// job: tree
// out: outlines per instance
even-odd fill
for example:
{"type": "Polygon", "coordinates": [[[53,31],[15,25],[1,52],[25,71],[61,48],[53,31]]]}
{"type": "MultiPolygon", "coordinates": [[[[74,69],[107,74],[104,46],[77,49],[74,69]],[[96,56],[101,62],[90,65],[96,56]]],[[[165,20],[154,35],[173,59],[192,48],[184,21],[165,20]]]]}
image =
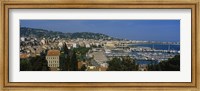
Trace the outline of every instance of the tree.
{"type": "Polygon", "coordinates": [[[78,71],[78,65],[77,54],[75,53],[79,52],[85,54],[88,49],[82,48],[78,49],[80,48],[72,49],[68,49],[67,45],[64,43],[63,46],[60,57],[60,69],[64,71],[78,71]]]}
{"type": "Polygon", "coordinates": [[[131,59],[128,55],[127,57],[123,57],[122,60],[122,67],[123,65],[122,69],[125,71],[132,71],[136,70],[135,60],[131,59]]]}
{"type": "Polygon", "coordinates": [[[148,71],[161,71],[160,65],[158,64],[150,64],[147,66],[148,68],[147,67],[148,71]]]}
{"type": "Polygon", "coordinates": [[[180,55],[178,55],[174,56],[174,57],[167,60],[168,61],[163,61],[159,63],[159,65],[162,71],[180,71],[180,55]]]}
{"type": "Polygon", "coordinates": [[[152,64],[148,65],[148,70],[151,71],[180,71],[180,55],[178,55],[174,56],[174,57],[169,59],[165,61],[163,61],[158,64],[152,64]]]}
{"type": "Polygon", "coordinates": [[[110,61],[108,61],[109,67],[108,65],[107,71],[122,71],[122,65],[121,67],[122,60],[121,62],[120,58],[115,58],[117,57],[114,58],[110,61]]]}
{"type": "Polygon", "coordinates": [[[128,56],[127,57],[115,58],[114,58],[110,61],[108,61],[108,63],[109,65],[107,70],[110,71],[134,71],[138,70],[136,63],[135,65],[135,60],[131,58],[128,56]]]}
{"type": "Polygon", "coordinates": [[[40,56],[40,60],[42,64],[42,71],[48,71],[49,70],[48,63],[46,59],[46,55],[48,55],[46,53],[48,52],[41,52],[40,56]]]}
{"type": "Polygon", "coordinates": [[[66,44],[67,43],[63,43],[63,48],[64,54],[68,54],[69,52],[69,50],[66,44]]]}
{"type": "Polygon", "coordinates": [[[73,51],[77,52],[75,53],[80,53],[81,55],[85,55],[89,50],[91,48],[82,47],[78,47],[80,48],[74,48],[73,51]]]}
{"type": "Polygon", "coordinates": [[[23,71],[49,71],[49,69],[47,61],[45,57],[46,53],[45,55],[45,52],[43,52],[39,55],[41,56],[32,57],[25,59],[20,59],[20,70],[23,71]]]}
{"type": "Polygon", "coordinates": [[[31,71],[32,69],[30,62],[28,59],[20,59],[20,71],[31,71]]]}
{"type": "Polygon", "coordinates": [[[70,66],[71,62],[69,54],[66,59],[66,67],[68,68],[66,68],[69,72],[71,69],[71,64],[70,66]]]}
{"type": "Polygon", "coordinates": [[[87,68],[85,64],[81,66],[80,71],[85,71],[87,68]]]}
{"type": "Polygon", "coordinates": [[[63,43],[63,46],[61,51],[60,60],[60,68],[59,66],[60,70],[64,71],[68,71],[71,70],[70,67],[70,54],[69,56],[70,52],[69,54],[70,51],[65,43],[63,43]]]}
{"type": "Polygon", "coordinates": [[[76,53],[75,50],[72,54],[71,59],[71,70],[74,71],[78,71],[78,62],[76,57],[76,53]]]}
{"type": "Polygon", "coordinates": [[[67,67],[67,62],[65,56],[64,52],[63,54],[62,52],[60,56],[59,67],[61,71],[67,71],[68,70],[67,67]]]}
{"type": "Polygon", "coordinates": [[[30,62],[32,67],[32,71],[48,71],[49,69],[47,61],[45,57],[46,53],[45,55],[45,52],[41,52],[40,56],[32,57],[30,58],[30,62]]]}

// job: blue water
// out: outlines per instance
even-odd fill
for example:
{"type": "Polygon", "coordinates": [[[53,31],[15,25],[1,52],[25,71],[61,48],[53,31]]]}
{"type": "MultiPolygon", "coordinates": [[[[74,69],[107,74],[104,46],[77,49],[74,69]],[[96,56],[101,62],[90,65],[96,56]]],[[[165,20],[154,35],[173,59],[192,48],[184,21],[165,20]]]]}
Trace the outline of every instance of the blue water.
{"type": "Polygon", "coordinates": [[[180,45],[174,45],[160,44],[133,44],[135,45],[131,45],[129,46],[140,47],[148,47],[153,48],[157,50],[166,50],[170,49],[171,50],[175,50],[180,51],[180,45]]]}

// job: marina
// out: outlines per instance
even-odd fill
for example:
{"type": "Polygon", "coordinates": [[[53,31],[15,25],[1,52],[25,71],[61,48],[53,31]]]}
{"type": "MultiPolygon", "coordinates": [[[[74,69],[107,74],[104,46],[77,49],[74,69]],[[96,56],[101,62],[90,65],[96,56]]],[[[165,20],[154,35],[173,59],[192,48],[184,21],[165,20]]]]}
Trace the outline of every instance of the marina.
{"type": "Polygon", "coordinates": [[[111,50],[109,53],[105,53],[107,57],[111,59],[111,58],[118,57],[124,57],[128,56],[134,59],[135,59],[137,64],[156,64],[162,61],[169,60],[167,59],[172,58],[176,55],[179,55],[180,53],[180,45],[172,45],[156,44],[136,44],[134,45],[129,45],[127,48],[128,51],[123,51],[119,49],[118,48],[118,52],[115,48],[115,50],[111,50]]]}

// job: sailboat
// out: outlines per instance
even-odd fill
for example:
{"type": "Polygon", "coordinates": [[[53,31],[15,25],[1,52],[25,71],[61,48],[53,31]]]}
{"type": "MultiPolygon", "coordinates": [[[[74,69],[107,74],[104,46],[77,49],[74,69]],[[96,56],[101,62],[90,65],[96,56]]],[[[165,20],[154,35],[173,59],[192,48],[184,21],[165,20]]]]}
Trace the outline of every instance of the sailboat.
{"type": "Polygon", "coordinates": [[[153,43],[152,49],[153,53],[155,49],[154,50],[154,45],[153,43]]]}
{"type": "Polygon", "coordinates": [[[171,52],[170,49],[170,43],[168,46],[168,52],[170,53],[171,52]]]}
{"type": "Polygon", "coordinates": [[[168,50],[170,50],[170,43],[168,46],[168,50]]]}

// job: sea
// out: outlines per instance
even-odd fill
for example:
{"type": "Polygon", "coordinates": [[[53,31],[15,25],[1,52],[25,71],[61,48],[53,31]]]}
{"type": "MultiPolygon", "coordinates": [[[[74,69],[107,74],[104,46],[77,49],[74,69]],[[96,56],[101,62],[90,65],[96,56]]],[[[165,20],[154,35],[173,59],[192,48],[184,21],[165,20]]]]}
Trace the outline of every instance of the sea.
{"type": "Polygon", "coordinates": [[[171,45],[167,44],[133,44],[128,46],[137,47],[148,47],[153,48],[157,50],[173,50],[180,51],[180,45],[176,45],[170,44],[171,45]]]}

